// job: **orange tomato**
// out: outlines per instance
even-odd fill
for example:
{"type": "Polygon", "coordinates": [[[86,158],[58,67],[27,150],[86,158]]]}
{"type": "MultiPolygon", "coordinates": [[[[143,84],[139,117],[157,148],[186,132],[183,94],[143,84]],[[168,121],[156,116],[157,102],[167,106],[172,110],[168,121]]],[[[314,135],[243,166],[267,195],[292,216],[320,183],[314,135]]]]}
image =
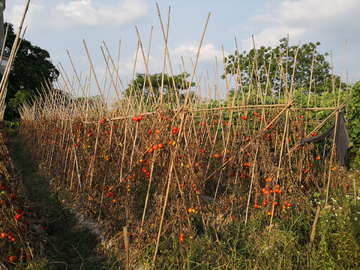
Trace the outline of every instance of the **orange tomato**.
{"type": "Polygon", "coordinates": [[[9,257],[9,261],[14,262],[17,260],[17,256],[13,255],[9,257]]]}

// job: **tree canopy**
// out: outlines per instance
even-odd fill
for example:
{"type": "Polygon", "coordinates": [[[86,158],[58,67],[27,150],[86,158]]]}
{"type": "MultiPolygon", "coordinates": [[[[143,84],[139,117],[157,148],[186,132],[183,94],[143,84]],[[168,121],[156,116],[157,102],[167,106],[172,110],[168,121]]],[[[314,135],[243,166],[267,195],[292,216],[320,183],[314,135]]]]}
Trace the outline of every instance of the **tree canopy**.
{"type": "MultiPolygon", "coordinates": [[[[301,88],[308,89],[310,84],[310,80],[313,58],[314,57],[313,71],[311,83],[312,83],[312,92],[320,93],[332,87],[332,80],[331,65],[325,59],[328,53],[322,54],[317,50],[321,43],[320,42],[304,44],[300,47],[294,46],[288,46],[288,40],[284,38],[280,40],[280,44],[274,48],[261,46],[261,48],[256,50],[256,63],[255,60],[255,50],[253,49],[248,52],[239,53],[237,50],[234,55],[230,55],[225,59],[227,64],[226,69],[227,74],[241,72],[241,82],[244,87],[249,86],[251,81],[253,85],[257,86],[257,76],[261,85],[265,87],[267,80],[267,72],[269,75],[271,88],[276,96],[283,91],[286,83],[289,89],[293,79],[293,87],[297,89],[301,88]],[[294,77],[293,75],[295,57],[298,48],[295,69],[294,77]],[[280,79],[281,74],[286,74],[280,79]]],[[[333,76],[338,84],[340,80],[338,76],[333,76]]]]}
{"type": "MultiPolygon", "coordinates": [[[[18,111],[17,110],[19,105],[21,104],[33,95],[38,95],[37,90],[42,94],[43,92],[42,86],[44,80],[53,82],[58,76],[59,72],[51,61],[49,52],[37,46],[32,45],[32,43],[25,39],[22,40],[9,76],[8,92],[6,99],[7,107],[5,113],[5,119],[11,119],[19,117],[18,111]]],[[[10,23],[7,38],[5,44],[5,53],[10,54],[16,35],[11,24],[10,23]]],[[[7,23],[5,23],[5,28],[7,27],[7,23]]]]}
{"type": "MultiPolygon", "coordinates": [[[[158,73],[150,75],[150,79],[153,91],[152,93],[148,77],[145,78],[145,74],[141,73],[137,73],[133,82],[128,85],[125,91],[126,96],[135,96],[140,99],[144,88],[144,97],[145,99],[154,97],[157,100],[159,100],[161,96],[162,73],[158,73]]],[[[190,83],[187,79],[190,75],[187,73],[174,76],[175,87],[174,85],[172,77],[164,73],[163,94],[163,101],[168,102],[171,100],[176,101],[176,95],[178,96],[180,101],[184,100],[187,94],[187,89],[190,83]]],[[[194,97],[194,92],[190,92],[191,97],[194,97]]],[[[196,83],[192,83],[191,86],[194,87],[196,83]]]]}

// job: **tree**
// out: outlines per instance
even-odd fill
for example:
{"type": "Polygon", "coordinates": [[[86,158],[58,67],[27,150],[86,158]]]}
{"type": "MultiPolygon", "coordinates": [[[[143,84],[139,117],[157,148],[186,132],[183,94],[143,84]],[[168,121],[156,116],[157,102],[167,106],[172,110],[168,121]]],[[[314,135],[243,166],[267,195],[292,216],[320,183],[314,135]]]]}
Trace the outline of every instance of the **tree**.
{"type": "Polygon", "coordinates": [[[12,99],[11,98],[7,105],[9,110],[13,111],[17,111],[19,106],[19,105],[23,104],[27,102],[31,99],[32,95],[29,91],[25,90],[21,90],[17,92],[16,93],[12,99]]]}
{"type": "MultiPolygon", "coordinates": [[[[47,89],[42,87],[44,80],[52,82],[58,77],[59,72],[51,61],[49,52],[37,46],[32,45],[30,41],[24,39],[22,40],[9,76],[8,91],[6,98],[6,102],[8,105],[5,112],[5,119],[19,118],[19,114],[17,110],[18,106],[24,102],[24,98],[33,95],[38,95],[38,90],[42,95],[44,90],[47,91],[47,89]],[[21,94],[15,95],[21,90],[21,94]]],[[[10,23],[7,38],[5,44],[5,53],[10,54],[16,35],[11,24],[10,23]]],[[[7,23],[5,23],[5,28],[7,27],[7,23]]]]}
{"type": "MultiPolygon", "coordinates": [[[[282,38],[278,46],[274,48],[268,47],[262,47],[256,51],[257,65],[255,61],[255,53],[254,48],[247,53],[246,51],[240,54],[236,51],[234,55],[230,55],[225,59],[227,64],[226,69],[227,74],[234,73],[241,71],[241,82],[244,87],[248,86],[252,80],[252,85],[257,86],[257,76],[263,90],[265,89],[267,78],[267,72],[269,72],[270,83],[274,93],[277,96],[283,92],[286,82],[288,90],[290,88],[292,79],[294,89],[304,88],[305,90],[309,89],[313,55],[314,59],[312,79],[312,92],[316,93],[320,93],[332,87],[332,82],[331,65],[325,59],[328,53],[322,54],[316,51],[321,42],[304,44],[300,46],[297,54],[294,77],[293,76],[294,62],[297,49],[297,46],[287,46],[287,38],[282,38]],[[258,69],[258,76],[255,74],[258,69]],[[280,79],[281,74],[285,75],[280,79]]],[[[337,84],[339,84],[340,78],[334,75],[337,84]]]]}
{"type": "MultiPolygon", "coordinates": [[[[158,73],[150,75],[150,79],[153,91],[153,94],[151,91],[148,77],[145,78],[145,74],[137,73],[132,83],[128,85],[127,89],[125,91],[126,96],[135,96],[140,99],[144,87],[144,98],[146,99],[154,97],[156,100],[160,100],[161,95],[162,73],[158,73]]],[[[180,101],[184,101],[187,94],[187,90],[190,83],[187,79],[190,75],[187,73],[174,76],[175,87],[173,84],[173,81],[171,76],[164,74],[163,93],[163,102],[176,102],[176,93],[178,96],[180,101]]],[[[194,92],[190,92],[190,97],[194,97],[194,92]]],[[[196,83],[192,83],[191,86],[194,87],[196,83]]]]}

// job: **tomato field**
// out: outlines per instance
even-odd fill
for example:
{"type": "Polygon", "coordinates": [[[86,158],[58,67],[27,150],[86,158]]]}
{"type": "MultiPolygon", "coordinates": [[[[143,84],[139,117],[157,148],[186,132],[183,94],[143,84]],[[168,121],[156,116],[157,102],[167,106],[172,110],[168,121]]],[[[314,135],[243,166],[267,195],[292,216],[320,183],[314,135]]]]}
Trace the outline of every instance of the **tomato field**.
{"type": "Polygon", "coordinates": [[[164,59],[164,66],[170,70],[171,76],[167,73],[168,85],[164,85],[165,71],[157,78],[159,87],[155,90],[155,82],[151,80],[138,31],[138,51],[142,53],[146,72],[143,76],[137,75],[141,87],[135,84],[136,58],[132,80],[126,90],[118,74],[118,70],[105,44],[106,56],[102,47],[106,68],[103,90],[99,85],[89,54],[90,72],[85,81],[75,72],[72,82],[65,71],[60,72],[62,81],[44,82],[44,94],[20,107],[21,122],[11,138],[2,122],[0,133],[0,201],[0,267],[7,269],[82,269],[101,269],[89,259],[83,259],[79,246],[87,255],[95,251],[109,261],[104,269],[252,269],[277,268],[281,269],[304,268],[354,269],[359,267],[360,229],[357,219],[359,212],[359,179],[356,164],[340,167],[335,142],[327,139],[300,145],[299,141],[322,133],[335,123],[334,134],[338,131],[338,117],[341,109],[346,116],[351,115],[348,103],[355,95],[350,86],[336,85],[319,94],[312,90],[312,69],[308,88],[294,88],[293,81],[296,63],[283,63],[281,59],[275,59],[277,78],[270,78],[270,69],[257,70],[256,50],[251,63],[252,68],[246,85],[242,84],[242,73],[235,68],[227,69],[224,56],[226,90],[220,87],[218,69],[215,73],[213,81],[196,73],[197,56],[191,76],[184,72],[174,78],[169,57],[164,59]],[[68,225],[88,228],[82,240],[77,233],[67,234],[63,231],[74,232],[68,225]],[[68,238],[60,252],[54,243],[62,238],[68,238]],[[16,157],[22,150],[30,156],[17,163],[16,157]],[[36,193],[40,185],[49,200],[43,200],[36,193]],[[48,203],[56,205],[52,214],[42,210],[48,203]],[[93,84],[98,88],[99,96],[91,95],[93,84]],[[65,216],[74,216],[77,222],[70,222],[65,216]],[[56,212],[63,210],[66,215],[57,217],[56,212]],[[24,175],[29,168],[34,166],[32,174],[24,175]],[[58,254],[60,259],[52,259],[51,253],[58,254]],[[74,259],[67,261],[71,249],[74,259]],[[231,82],[236,87],[230,91],[231,82]]]}
{"type": "MultiPolygon", "coordinates": [[[[230,108],[184,108],[124,116],[124,107],[114,107],[108,111],[89,109],[86,116],[79,114],[72,118],[65,117],[80,109],[73,106],[56,107],[54,94],[39,111],[40,106],[24,108],[19,133],[24,144],[30,146],[32,157],[39,165],[43,174],[49,179],[51,188],[63,202],[75,211],[83,219],[104,224],[99,237],[102,251],[111,256],[129,256],[135,258],[149,246],[154,246],[152,259],[156,260],[159,245],[172,247],[174,240],[179,242],[179,246],[188,249],[193,239],[213,234],[216,242],[220,244],[219,235],[231,224],[246,224],[251,220],[263,216],[263,223],[270,231],[280,223],[288,221],[298,213],[312,215],[317,206],[316,196],[323,199],[325,208],[332,204],[329,196],[351,192],[352,183],[344,176],[345,169],[337,165],[335,152],[330,158],[324,154],[324,147],[333,148],[328,143],[317,145],[312,143],[299,146],[298,141],[304,136],[313,136],[320,131],[321,125],[310,131],[306,111],[296,110],[294,100],[282,105],[234,106],[230,108]],[[128,232],[126,236],[122,233],[125,226],[128,232]]],[[[328,118],[335,115],[336,109],[328,118]]]]}

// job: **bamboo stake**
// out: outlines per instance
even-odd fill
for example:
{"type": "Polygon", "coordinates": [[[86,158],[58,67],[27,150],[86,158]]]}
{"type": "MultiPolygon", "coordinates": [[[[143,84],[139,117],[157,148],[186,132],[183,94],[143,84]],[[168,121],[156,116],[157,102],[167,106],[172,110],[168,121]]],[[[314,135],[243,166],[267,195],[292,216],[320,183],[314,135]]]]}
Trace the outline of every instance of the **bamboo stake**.
{"type": "MultiPolygon", "coordinates": [[[[340,112],[336,111],[335,125],[333,138],[331,150],[330,154],[329,167],[328,180],[326,192],[325,205],[324,204],[325,209],[327,207],[329,191],[331,176],[332,167],[332,163],[333,157],[336,152],[336,137],[337,131],[338,113],[340,112]]],[[[335,94],[335,81],[333,73],[332,72],[333,91],[335,94]]],[[[333,62],[332,55],[331,53],[331,62],[333,62]]],[[[335,105],[336,105],[336,101],[334,100],[335,101],[335,105]]],[[[333,67],[332,65],[332,69],[333,71],[333,67]]],[[[335,100],[335,96],[334,94],[334,98],[335,100]]]]}
{"type": "MultiPolygon", "coordinates": [[[[276,180],[276,184],[278,184],[278,180],[279,180],[281,164],[282,160],[284,146],[285,142],[285,139],[289,124],[289,110],[287,110],[286,113],[285,127],[284,130],[281,147],[278,167],[277,172],[276,180]]],[[[273,203],[272,206],[271,216],[270,223],[270,230],[272,227],[274,209],[275,205],[273,203]]],[[[274,202],[276,198],[276,192],[274,195],[274,202]]]]}
{"type": "MultiPolygon", "coordinates": [[[[171,74],[173,84],[174,90],[175,88],[175,83],[172,66],[171,64],[169,52],[167,44],[168,38],[168,34],[170,18],[170,7],[169,5],[168,18],[166,36],[165,33],[162,21],[159,7],[157,3],[156,3],[160,24],[162,30],[165,48],[165,51],[168,59],[170,72],[171,74]]],[[[175,91],[176,100],[177,104],[177,109],[181,108],[180,107],[179,98],[177,92],[175,91]]],[[[163,65],[165,66],[165,63],[166,59],[164,59],[164,61],[163,65]]],[[[191,86],[191,81],[190,84],[191,86]]],[[[185,73],[185,70],[184,71],[185,73]]]]}
{"type": "Polygon", "coordinates": [[[338,96],[338,101],[337,105],[341,104],[340,103],[340,97],[342,86],[342,80],[344,65],[345,55],[347,44],[347,38],[345,41],[345,44],[343,56],[342,67],[340,79],[339,91],[338,96]]]}
{"type": "Polygon", "coordinates": [[[318,206],[317,209],[315,218],[312,229],[310,239],[309,247],[311,248],[312,246],[313,241],[314,241],[316,229],[316,225],[319,217],[320,211],[320,206],[318,206]]]}
{"type": "Polygon", "coordinates": [[[92,61],[89,54],[86,44],[85,40],[83,40],[83,42],[88,58],[91,70],[94,76],[94,77],[97,87],[98,90],[101,98],[102,103],[102,107],[105,107],[105,103],[103,95],[98,82],[94,67],[93,66],[92,61]]]}
{"type": "Polygon", "coordinates": [[[123,226],[124,241],[125,245],[125,249],[126,265],[126,269],[129,270],[131,269],[130,263],[129,246],[128,230],[126,225],[124,228],[123,226]]]}
{"type": "Polygon", "coordinates": [[[153,154],[151,170],[147,193],[145,201],[145,204],[143,212],[142,219],[140,227],[140,236],[141,234],[143,229],[144,219],[145,221],[145,216],[147,208],[148,201],[150,193],[150,191],[153,175],[154,167],[154,163],[156,159],[156,151],[154,151],[153,154]]]}
{"type": "Polygon", "coordinates": [[[256,152],[253,164],[252,173],[250,184],[250,188],[249,189],[247,205],[246,210],[245,222],[245,226],[246,226],[248,218],[248,213],[250,202],[252,190],[254,178],[254,175],[256,164],[258,154],[259,146],[258,146],[256,150],[256,152]]]}
{"type": "MultiPolygon", "coordinates": [[[[19,40],[24,21],[29,8],[30,2],[30,0],[28,0],[26,5],[25,8],[18,32],[15,38],[13,45],[8,62],[6,67],[2,78],[0,84],[0,100],[3,98],[7,84],[7,83],[11,68],[15,59],[16,53],[19,48],[19,40]]],[[[4,42],[5,44],[5,39],[4,42]]]]}
{"type": "Polygon", "coordinates": [[[189,88],[187,90],[187,95],[185,99],[184,106],[185,107],[187,107],[187,103],[189,98],[189,95],[191,87],[193,80],[193,79],[197,65],[198,60],[200,52],[200,51],[204,37],[206,30],[207,26],[210,16],[211,13],[209,13],[207,18],[205,26],[203,32],[201,40],[199,45],[193,70],[189,83],[189,88]]]}
{"type": "Polygon", "coordinates": [[[150,91],[153,96],[153,100],[155,105],[158,106],[156,101],[154,91],[150,77],[150,73],[149,73],[147,60],[146,60],[142,44],[139,32],[137,28],[138,27],[135,27],[138,37],[140,47],[143,58],[144,63],[146,71],[146,75],[148,76],[149,85],[150,87],[150,91]]]}

